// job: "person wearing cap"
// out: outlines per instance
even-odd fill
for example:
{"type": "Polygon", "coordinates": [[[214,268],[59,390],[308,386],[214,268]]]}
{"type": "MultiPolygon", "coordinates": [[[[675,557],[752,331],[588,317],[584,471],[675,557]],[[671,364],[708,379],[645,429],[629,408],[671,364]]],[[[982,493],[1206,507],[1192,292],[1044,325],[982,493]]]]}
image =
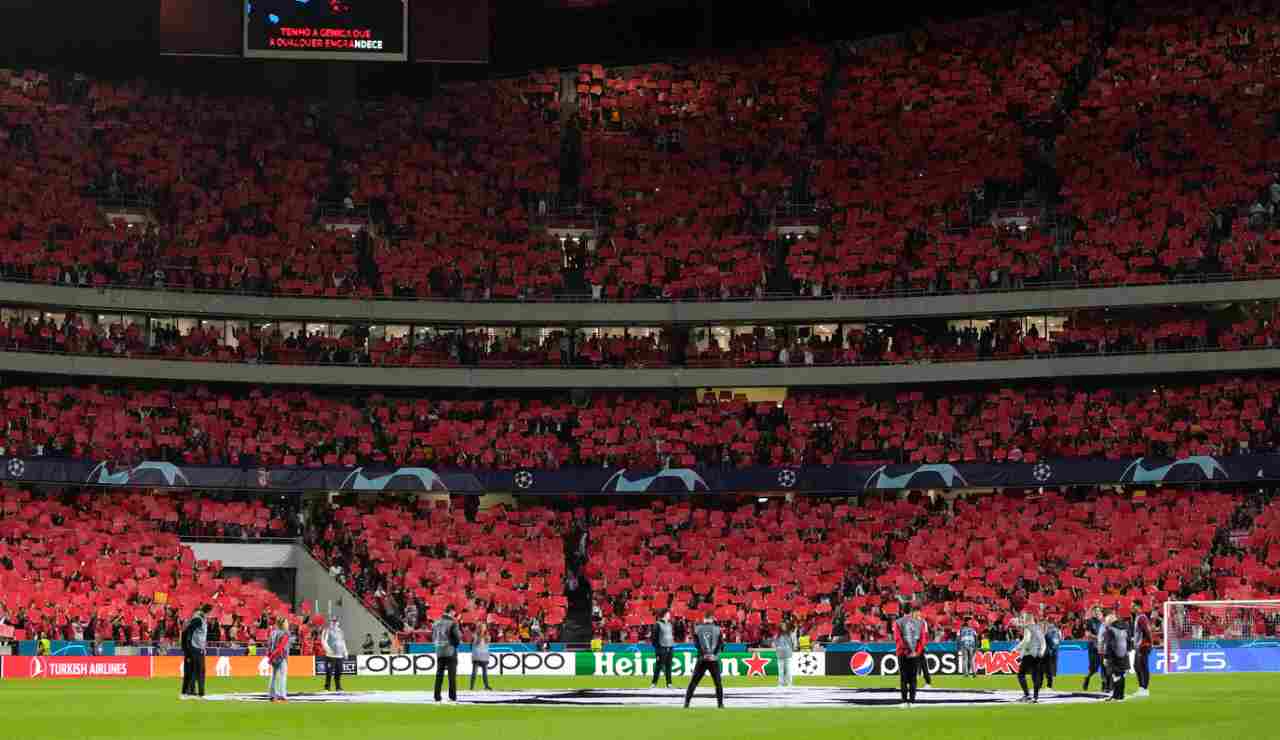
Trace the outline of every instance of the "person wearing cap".
{"type": "Polygon", "coordinates": [[[180,699],[204,698],[206,677],[205,654],[207,643],[208,615],[212,610],[211,604],[203,604],[194,613],[181,634],[181,645],[183,653],[183,678],[180,699]]]}
{"type": "Polygon", "coordinates": [[[330,690],[331,680],[335,690],[341,692],[342,667],[344,661],[348,656],[345,640],[338,616],[331,616],[321,636],[322,647],[325,657],[325,691],[330,690]]]}

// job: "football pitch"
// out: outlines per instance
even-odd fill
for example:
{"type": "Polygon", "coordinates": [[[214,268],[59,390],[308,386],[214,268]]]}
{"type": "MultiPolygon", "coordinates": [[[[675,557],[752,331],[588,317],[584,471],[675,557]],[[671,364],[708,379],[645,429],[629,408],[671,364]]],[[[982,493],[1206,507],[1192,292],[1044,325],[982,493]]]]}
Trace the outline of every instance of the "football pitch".
{"type": "MultiPolygon", "coordinates": [[[[716,711],[710,685],[700,686],[693,711],[664,706],[495,705],[487,703],[442,706],[405,703],[356,703],[307,700],[321,691],[322,678],[290,678],[289,688],[299,699],[283,706],[253,701],[178,701],[178,680],[144,679],[0,681],[0,715],[5,737],[26,740],[41,738],[215,738],[223,740],[312,737],[359,740],[430,737],[464,740],[527,740],[534,737],[579,740],[788,737],[807,740],[884,737],[973,738],[1134,738],[1242,740],[1280,737],[1280,678],[1267,673],[1154,677],[1152,697],[1109,703],[980,704],[975,706],[917,706],[910,709],[872,704],[831,708],[822,706],[732,707],[733,695],[758,695],[772,686],[772,679],[729,679],[729,710],[716,711]]],[[[637,679],[501,677],[493,688],[533,695],[560,694],[589,689],[608,695],[645,695],[648,683],[637,679]]],[[[343,687],[350,692],[420,693],[432,689],[430,678],[350,678],[343,687]]],[[[794,693],[836,694],[819,688],[868,689],[896,687],[894,678],[828,678],[803,679],[794,693]]],[[[934,687],[973,693],[1015,691],[1012,677],[978,678],[939,677],[934,687]]],[[[265,691],[265,680],[210,678],[209,695],[254,695],[265,691]]],[[[1062,676],[1058,685],[1066,693],[1080,690],[1080,677],[1062,676]]]]}

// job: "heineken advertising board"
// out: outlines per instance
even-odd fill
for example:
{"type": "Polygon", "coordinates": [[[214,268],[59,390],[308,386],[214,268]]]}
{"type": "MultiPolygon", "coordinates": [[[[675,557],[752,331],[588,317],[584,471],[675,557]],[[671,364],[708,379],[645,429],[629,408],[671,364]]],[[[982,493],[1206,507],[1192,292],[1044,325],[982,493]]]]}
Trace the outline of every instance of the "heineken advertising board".
{"type": "MultiPolygon", "coordinates": [[[[576,656],[576,676],[632,677],[652,677],[657,660],[654,653],[596,652],[578,652],[576,656]]],[[[760,650],[748,652],[723,653],[720,659],[723,676],[752,677],[776,676],[778,672],[778,660],[773,650],[760,650]]],[[[820,656],[812,653],[798,653],[792,657],[794,675],[799,676],[811,676],[824,675],[824,665],[820,656]]],[[[676,676],[688,676],[692,674],[696,665],[697,655],[692,651],[676,651],[672,663],[672,673],[676,676]]]]}

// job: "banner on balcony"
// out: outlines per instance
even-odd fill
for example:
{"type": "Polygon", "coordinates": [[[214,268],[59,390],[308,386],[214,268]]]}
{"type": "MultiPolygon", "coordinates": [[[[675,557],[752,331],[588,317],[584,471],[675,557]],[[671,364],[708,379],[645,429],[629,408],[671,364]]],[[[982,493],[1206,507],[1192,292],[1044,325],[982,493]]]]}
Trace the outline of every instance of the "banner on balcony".
{"type": "Polygon", "coordinates": [[[1213,482],[1251,482],[1280,480],[1280,454],[1260,454],[1224,457],[1194,456],[1175,460],[1147,458],[1117,460],[1062,459],[1025,463],[979,463],[726,468],[708,467],[647,470],[580,468],[553,470],[463,470],[409,466],[331,467],[242,467],[174,464],[160,460],[128,465],[57,458],[0,458],[0,481],[114,486],[305,491],[427,491],[461,493],[506,492],[541,494],[759,492],[791,491],[847,494],[908,489],[1023,487],[1066,485],[1213,482]]]}

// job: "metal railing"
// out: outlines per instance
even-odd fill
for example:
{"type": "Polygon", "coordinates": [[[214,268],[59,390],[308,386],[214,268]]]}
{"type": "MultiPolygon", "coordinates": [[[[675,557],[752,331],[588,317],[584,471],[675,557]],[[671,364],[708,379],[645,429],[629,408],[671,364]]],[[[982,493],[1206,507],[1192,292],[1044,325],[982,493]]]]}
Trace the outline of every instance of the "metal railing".
{"type": "Polygon", "coordinates": [[[907,298],[1016,294],[1038,291],[1092,289],[1248,282],[1280,278],[1280,270],[1253,274],[1221,273],[1203,273],[1168,277],[1159,281],[1139,280],[1102,281],[1066,280],[1025,281],[1022,286],[1003,288],[992,287],[962,288],[940,287],[932,290],[920,288],[832,291],[819,298],[800,293],[767,293],[762,296],[719,297],[638,298],[626,301],[603,298],[595,300],[589,295],[574,293],[557,293],[549,297],[470,299],[455,297],[388,296],[375,294],[365,297],[334,297],[298,293],[194,288],[172,285],[157,287],[143,283],[110,283],[70,286],[55,281],[26,279],[19,276],[0,277],[0,291],[6,282],[13,283],[104,290],[135,290],[202,295],[224,295],[275,298],[413,303],[558,304],[577,303],[644,304],[694,304],[775,302],[786,301],[837,302],[844,300],[891,300],[907,298]]]}
{"type": "Polygon", "coordinates": [[[681,364],[665,362],[647,364],[641,363],[563,364],[534,360],[482,360],[467,363],[453,362],[375,363],[365,362],[286,362],[243,360],[220,360],[203,357],[175,356],[156,353],[126,353],[122,355],[98,353],[77,353],[53,350],[0,347],[0,353],[21,353],[60,357],[97,357],[119,360],[155,360],[226,365],[244,365],[278,367],[333,367],[401,369],[405,368],[436,369],[526,370],[542,368],[589,372],[642,369],[661,370],[677,368],[709,369],[883,367],[938,365],[964,363],[1017,362],[1032,360],[1124,357],[1154,355],[1170,356],[1191,354],[1275,350],[1280,348],[1244,346],[1237,349],[1207,345],[1199,348],[1078,352],[1051,352],[1017,355],[989,355],[906,358],[899,360],[864,360],[856,362],[816,362],[808,365],[802,361],[733,363],[730,359],[686,360],[681,364]]]}

